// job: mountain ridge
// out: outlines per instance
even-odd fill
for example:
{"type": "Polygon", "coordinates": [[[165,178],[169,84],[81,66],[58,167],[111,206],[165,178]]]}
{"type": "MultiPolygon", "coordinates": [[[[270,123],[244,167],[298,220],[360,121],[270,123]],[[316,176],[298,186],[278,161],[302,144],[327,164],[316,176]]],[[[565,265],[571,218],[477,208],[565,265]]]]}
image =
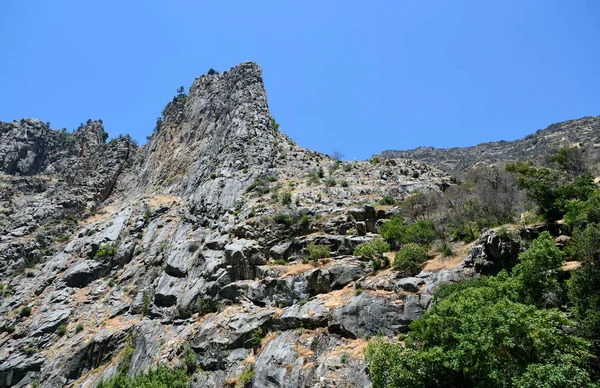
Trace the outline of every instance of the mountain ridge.
{"type": "Polygon", "coordinates": [[[478,164],[487,165],[518,160],[530,160],[537,163],[543,162],[544,158],[552,154],[562,147],[584,146],[594,154],[600,146],[600,116],[587,116],[582,118],[555,123],[519,139],[511,141],[493,141],[465,147],[438,148],[432,147],[419,147],[409,150],[386,150],[377,155],[383,158],[393,158],[397,157],[417,160],[425,162],[446,172],[457,175],[478,164]]]}

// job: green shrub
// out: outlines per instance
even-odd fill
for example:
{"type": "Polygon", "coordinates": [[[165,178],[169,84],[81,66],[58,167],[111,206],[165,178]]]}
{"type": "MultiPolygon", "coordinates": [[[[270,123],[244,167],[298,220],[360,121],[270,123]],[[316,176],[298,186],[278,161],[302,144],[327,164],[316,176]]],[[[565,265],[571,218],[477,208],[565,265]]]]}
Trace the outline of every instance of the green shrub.
{"type": "Polygon", "coordinates": [[[273,221],[278,224],[282,224],[289,227],[290,226],[294,223],[294,220],[292,216],[288,214],[284,213],[278,213],[273,216],[273,221]]]}
{"type": "Polygon", "coordinates": [[[337,183],[336,183],[335,179],[331,178],[329,178],[324,181],[326,182],[324,182],[327,187],[332,187],[336,186],[337,183]]]}
{"type": "Polygon", "coordinates": [[[551,235],[547,232],[543,232],[532,244],[530,248],[519,256],[519,263],[512,269],[512,277],[518,280],[516,289],[521,295],[521,301],[528,304],[532,304],[541,307],[560,306],[562,298],[562,290],[558,281],[558,276],[562,269],[563,262],[562,253],[555,245],[551,235]]]}
{"type": "Polygon", "coordinates": [[[264,338],[264,336],[262,328],[258,327],[252,332],[252,336],[251,341],[254,347],[260,347],[264,338]]]}
{"type": "Polygon", "coordinates": [[[15,331],[15,327],[14,325],[10,325],[5,327],[5,331],[10,334],[14,333],[15,331]]]}
{"type": "Polygon", "coordinates": [[[56,331],[56,332],[59,336],[63,336],[67,331],[67,326],[64,324],[60,324],[62,325],[59,325],[56,331]]]}
{"type": "Polygon", "coordinates": [[[390,247],[388,243],[383,240],[378,238],[364,243],[362,243],[355,247],[354,252],[353,251],[354,256],[377,257],[381,257],[386,252],[390,252],[390,247]]]}
{"type": "Polygon", "coordinates": [[[341,186],[344,187],[348,187],[349,185],[348,181],[344,180],[341,182],[341,186]]]}
{"type": "Polygon", "coordinates": [[[198,359],[196,355],[191,349],[188,344],[186,346],[183,355],[183,362],[185,366],[187,374],[191,374],[195,372],[198,366],[198,359]]]}
{"type": "Polygon", "coordinates": [[[292,203],[292,195],[290,191],[285,191],[280,195],[281,203],[284,205],[288,205],[292,203]]]}
{"type": "Polygon", "coordinates": [[[82,331],[83,331],[84,327],[82,323],[79,323],[76,327],[76,332],[78,333],[82,331]]]}
{"type": "Polygon", "coordinates": [[[241,387],[243,387],[250,384],[254,378],[255,374],[254,368],[254,364],[251,364],[246,368],[244,370],[237,381],[239,382],[241,387]]]}
{"type": "Polygon", "coordinates": [[[115,243],[109,243],[105,244],[102,244],[98,249],[95,254],[95,258],[100,259],[115,256],[117,252],[117,248],[115,243]]]}
{"type": "Polygon", "coordinates": [[[378,204],[383,205],[394,205],[398,204],[398,202],[394,197],[387,195],[378,201],[378,204]]]}
{"type": "Polygon", "coordinates": [[[323,258],[329,257],[331,253],[330,252],[330,247],[327,245],[318,245],[314,243],[310,243],[305,248],[309,256],[308,257],[309,259],[314,261],[323,258]]]}
{"type": "Polygon", "coordinates": [[[160,365],[154,369],[151,369],[142,374],[132,377],[127,376],[125,372],[120,372],[116,375],[108,380],[99,382],[96,388],[180,388],[184,388],[188,387],[188,378],[184,369],[180,368],[169,369],[168,366],[160,365]]]}
{"type": "Polygon", "coordinates": [[[32,310],[31,307],[27,306],[23,306],[25,307],[22,307],[19,314],[23,317],[27,317],[31,315],[32,310]]]}
{"type": "Polygon", "coordinates": [[[393,264],[394,268],[405,273],[410,276],[413,276],[419,273],[421,269],[420,265],[428,259],[427,251],[425,247],[415,243],[409,243],[405,245],[396,253],[393,264]]]}
{"type": "Polygon", "coordinates": [[[273,264],[278,265],[287,265],[287,263],[284,259],[278,258],[280,259],[275,259],[273,260],[273,264]]]}
{"type": "Polygon", "coordinates": [[[273,117],[270,117],[270,121],[271,127],[275,132],[280,132],[280,126],[273,117]]]}
{"type": "Polygon", "coordinates": [[[380,230],[381,234],[391,246],[399,247],[401,244],[414,243],[429,245],[434,241],[436,237],[435,227],[431,220],[420,220],[412,224],[404,224],[401,217],[395,216],[390,220],[383,223],[380,230]]]}

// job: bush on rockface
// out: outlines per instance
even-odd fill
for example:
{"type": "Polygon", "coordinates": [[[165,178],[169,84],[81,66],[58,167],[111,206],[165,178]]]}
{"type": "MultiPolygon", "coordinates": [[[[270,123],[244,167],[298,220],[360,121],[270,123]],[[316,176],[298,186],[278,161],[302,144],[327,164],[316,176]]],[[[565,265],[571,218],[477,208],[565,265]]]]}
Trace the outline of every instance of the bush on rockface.
{"type": "Polygon", "coordinates": [[[381,239],[374,239],[364,243],[362,243],[355,247],[353,254],[355,256],[363,256],[372,258],[377,257],[382,257],[384,253],[391,251],[388,243],[381,239]]]}
{"type": "Polygon", "coordinates": [[[314,243],[311,243],[307,245],[305,249],[308,254],[308,259],[315,261],[319,259],[328,257],[331,255],[330,248],[329,246],[325,245],[318,245],[314,243]]]}
{"type": "Polygon", "coordinates": [[[415,243],[409,243],[401,247],[401,248],[396,254],[393,263],[394,268],[399,271],[403,272],[409,276],[413,276],[419,273],[421,269],[420,265],[428,259],[427,249],[425,247],[415,243]]]}

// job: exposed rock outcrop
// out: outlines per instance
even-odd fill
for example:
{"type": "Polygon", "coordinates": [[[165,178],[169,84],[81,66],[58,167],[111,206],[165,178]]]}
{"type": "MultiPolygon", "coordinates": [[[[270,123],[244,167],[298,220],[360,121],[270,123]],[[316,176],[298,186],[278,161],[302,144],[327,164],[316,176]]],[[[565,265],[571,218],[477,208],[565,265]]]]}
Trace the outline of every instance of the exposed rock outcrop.
{"type": "Polygon", "coordinates": [[[379,224],[399,209],[376,204],[384,195],[401,199],[417,189],[440,190],[453,182],[444,173],[419,162],[397,159],[374,162],[342,162],[298,146],[280,131],[270,115],[260,67],[246,62],[221,74],[212,72],[196,79],[187,94],[180,93],[165,107],[164,114],[148,144],[138,148],[125,136],[107,142],[101,121],[89,121],[73,133],[52,130],[36,119],[0,124],[0,280],[3,286],[0,307],[0,386],[23,386],[36,380],[41,387],[77,386],[90,387],[126,366],[129,374],[137,374],[159,363],[172,366],[191,361],[198,367],[194,380],[197,387],[220,387],[239,378],[246,369],[254,368],[253,387],[369,386],[363,352],[365,337],[380,333],[394,337],[425,311],[438,284],[460,280],[469,270],[461,267],[404,278],[392,269],[380,269],[368,258],[351,256],[356,245],[378,237],[379,224]],[[324,257],[308,257],[312,246],[326,245],[324,257]]]}

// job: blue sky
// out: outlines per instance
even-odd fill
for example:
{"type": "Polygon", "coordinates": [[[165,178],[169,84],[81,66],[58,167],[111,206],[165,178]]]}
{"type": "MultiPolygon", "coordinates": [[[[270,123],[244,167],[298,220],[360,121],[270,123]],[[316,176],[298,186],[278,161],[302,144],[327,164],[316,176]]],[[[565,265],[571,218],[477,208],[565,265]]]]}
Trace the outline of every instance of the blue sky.
{"type": "Polygon", "coordinates": [[[595,0],[547,1],[340,1],[158,1],[5,0],[0,2],[0,121],[8,121],[33,116],[52,123],[52,127],[73,129],[89,118],[103,119],[110,136],[128,133],[143,144],[163,106],[171,99],[179,85],[190,86],[194,78],[213,68],[221,72],[243,61],[253,60],[262,67],[271,110],[284,131],[301,145],[326,153],[338,150],[348,159],[364,159],[385,149],[407,149],[422,145],[442,147],[470,145],[491,140],[513,140],[558,121],[600,114],[600,2],[595,0]]]}

